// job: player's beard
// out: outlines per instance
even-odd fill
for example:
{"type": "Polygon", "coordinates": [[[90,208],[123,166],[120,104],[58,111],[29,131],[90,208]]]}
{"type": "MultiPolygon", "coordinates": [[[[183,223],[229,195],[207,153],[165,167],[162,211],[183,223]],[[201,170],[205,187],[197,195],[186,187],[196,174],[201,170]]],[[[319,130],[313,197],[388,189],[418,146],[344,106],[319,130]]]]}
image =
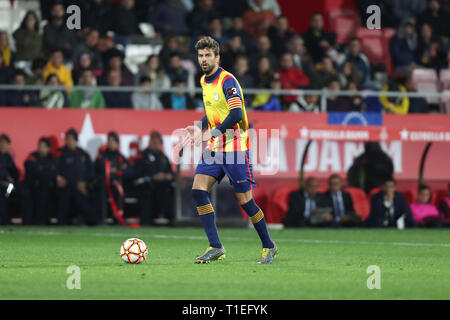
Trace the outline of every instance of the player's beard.
{"type": "Polygon", "coordinates": [[[209,75],[212,71],[214,68],[214,64],[210,65],[209,64],[207,69],[203,69],[203,65],[202,68],[202,69],[205,75],[209,75]]]}

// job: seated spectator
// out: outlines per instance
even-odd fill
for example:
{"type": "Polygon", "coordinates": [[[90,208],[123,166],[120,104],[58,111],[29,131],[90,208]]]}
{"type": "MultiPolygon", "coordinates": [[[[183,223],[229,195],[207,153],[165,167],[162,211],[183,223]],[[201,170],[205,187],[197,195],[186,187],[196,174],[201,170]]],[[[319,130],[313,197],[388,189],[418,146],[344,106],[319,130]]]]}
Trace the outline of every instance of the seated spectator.
{"type": "MultiPolygon", "coordinates": [[[[39,105],[48,109],[59,109],[63,108],[66,104],[65,97],[64,93],[58,89],[50,89],[46,88],[40,90],[39,97],[39,101],[40,101],[39,105]]],[[[50,73],[45,80],[45,86],[60,86],[61,84],[59,80],[57,75],[53,73],[50,73]]]]}
{"type": "Polygon", "coordinates": [[[114,41],[125,46],[126,46],[132,42],[132,36],[135,35],[140,34],[137,17],[136,13],[134,9],[135,5],[135,0],[118,0],[120,1],[112,5],[112,15],[110,19],[114,22],[111,24],[113,33],[115,31],[115,36],[114,41]]]}
{"type": "MultiPolygon", "coordinates": [[[[393,97],[379,96],[380,101],[386,110],[386,111],[390,113],[401,114],[407,114],[409,110],[410,106],[410,102],[409,97],[405,96],[399,98],[393,97]]],[[[391,91],[406,92],[406,88],[402,85],[392,80],[388,85],[383,86],[381,91],[391,91]]]]}
{"type": "MultiPolygon", "coordinates": [[[[289,111],[294,112],[314,112],[316,113],[320,111],[319,102],[319,96],[315,95],[305,94],[303,95],[299,95],[296,100],[292,102],[289,106],[289,111]]],[[[306,89],[313,89],[310,87],[306,87],[306,89]]]]}
{"type": "Polygon", "coordinates": [[[175,78],[179,78],[183,79],[184,82],[187,83],[189,75],[187,70],[183,67],[182,63],[181,58],[178,54],[174,53],[169,59],[169,64],[167,70],[167,74],[172,83],[174,83],[173,82],[175,78]]]}
{"type": "Polygon", "coordinates": [[[111,29],[111,5],[109,0],[89,0],[82,3],[81,12],[81,17],[82,21],[81,23],[83,28],[92,29],[96,29],[101,33],[105,33],[111,29]]]}
{"type": "Polygon", "coordinates": [[[364,100],[358,93],[358,87],[356,83],[354,82],[349,82],[346,88],[347,91],[354,93],[354,96],[349,96],[348,98],[350,102],[351,109],[359,112],[366,111],[366,106],[364,100]]]}
{"type": "Polygon", "coordinates": [[[92,87],[88,89],[77,89],[71,92],[69,96],[69,105],[71,108],[94,109],[101,109],[105,108],[105,103],[103,95],[100,91],[96,89],[96,82],[94,74],[92,70],[88,68],[81,71],[79,85],[92,87]]]}
{"type": "Polygon", "coordinates": [[[159,53],[160,62],[163,68],[166,70],[169,68],[169,61],[172,56],[177,55],[180,57],[183,55],[181,47],[177,36],[175,35],[169,35],[165,38],[163,46],[160,52],[159,53]]]}
{"type": "Polygon", "coordinates": [[[322,59],[321,64],[318,64],[316,70],[313,71],[311,77],[311,86],[316,89],[321,89],[328,86],[331,81],[335,80],[339,80],[339,75],[337,71],[334,67],[332,59],[326,56],[322,59]]]}
{"type": "Polygon", "coordinates": [[[72,87],[74,85],[71,72],[63,63],[63,51],[59,49],[55,49],[50,55],[50,58],[44,70],[43,78],[48,79],[49,74],[54,74],[58,77],[59,82],[68,87],[72,87]]]}
{"type": "Polygon", "coordinates": [[[419,64],[426,68],[432,68],[438,71],[443,68],[447,68],[447,57],[449,49],[448,44],[444,43],[442,38],[435,36],[433,31],[430,25],[425,23],[421,26],[420,31],[417,50],[417,59],[419,64]]]}
{"type": "Polygon", "coordinates": [[[15,58],[18,60],[24,60],[31,61],[35,59],[42,58],[44,57],[43,48],[43,41],[41,33],[39,31],[39,19],[34,11],[27,11],[18,29],[14,30],[13,36],[15,43],[17,53],[15,58]]]}
{"type": "MultiPolygon", "coordinates": [[[[124,53],[118,49],[114,49],[109,52],[107,59],[107,65],[105,70],[105,74],[111,71],[116,71],[120,72],[121,76],[121,85],[126,86],[134,86],[135,82],[134,80],[134,76],[130,70],[126,66],[123,61],[124,61],[124,53]]],[[[103,83],[107,82],[104,76],[103,78],[103,83]]]]}
{"type": "Polygon", "coordinates": [[[223,45],[223,49],[221,49],[221,66],[226,70],[231,70],[238,56],[247,54],[246,53],[245,47],[242,42],[241,37],[237,34],[232,34],[227,42],[223,45]]]}
{"type": "Polygon", "coordinates": [[[182,35],[184,36],[189,34],[189,29],[186,22],[187,20],[188,12],[186,8],[180,0],[169,0],[159,3],[153,10],[152,8],[149,10],[148,21],[153,24],[157,32],[161,33],[165,36],[172,34],[182,35]]]}
{"type": "Polygon", "coordinates": [[[97,76],[101,75],[101,71],[103,68],[103,64],[101,55],[99,49],[98,51],[98,46],[100,35],[99,31],[95,29],[90,29],[86,35],[84,42],[80,43],[74,48],[73,55],[73,62],[75,66],[79,62],[82,55],[87,53],[89,55],[91,63],[90,67],[95,70],[98,70],[99,74],[95,74],[97,76]]]}
{"type": "Polygon", "coordinates": [[[28,75],[27,78],[26,83],[29,85],[42,85],[44,77],[43,76],[45,68],[47,63],[46,60],[38,58],[33,60],[31,66],[31,75],[28,75]]]}
{"type": "Polygon", "coordinates": [[[108,60],[111,53],[117,52],[116,51],[116,45],[113,40],[113,35],[112,31],[107,33],[100,36],[97,48],[100,54],[102,62],[104,69],[106,69],[108,60]]]}
{"type": "Polygon", "coordinates": [[[364,145],[364,152],[354,159],[353,163],[347,173],[347,179],[350,186],[364,189],[367,194],[374,188],[381,187],[385,181],[391,178],[394,172],[393,160],[382,150],[380,144],[376,142],[366,142],[364,145]]]}
{"type": "Polygon", "coordinates": [[[14,64],[16,56],[15,52],[11,49],[8,36],[8,33],[4,31],[0,31],[0,55],[2,55],[4,64],[9,67],[14,67],[14,64]]]}
{"type": "Polygon", "coordinates": [[[161,218],[167,219],[169,224],[173,225],[174,221],[174,212],[173,203],[174,189],[173,184],[174,178],[174,174],[169,160],[163,152],[163,143],[162,138],[159,132],[153,131],[150,136],[148,147],[142,151],[142,156],[136,161],[135,168],[135,174],[139,188],[139,202],[141,210],[141,225],[147,225],[154,224],[156,219],[161,218]]]}
{"type": "Polygon", "coordinates": [[[274,72],[271,65],[270,60],[267,56],[261,56],[258,61],[257,68],[253,75],[255,87],[258,88],[269,88],[274,72]]]}
{"type": "Polygon", "coordinates": [[[331,214],[336,225],[349,226],[353,226],[357,225],[361,222],[361,218],[355,211],[353,205],[353,201],[350,194],[342,189],[342,179],[338,174],[334,174],[329,177],[328,182],[329,189],[320,196],[319,206],[324,208],[328,207],[332,208],[331,214]]]}
{"type": "Polygon", "coordinates": [[[418,39],[417,35],[415,31],[415,26],[413,22],[408,20],[401,24],[396,34],[390,39],[389,48],[390,53],[395,73],[399,74],[405,77],[409,77],[412,71],[416,66],[416,51],[418,43],[418,39]]]}
{"type": "Polygon", "coordinates": [[[338,75],[340,83],[343,88],[347,88],[351,82],[352,83],[355,84],[357,88],[361,85],[362,81],[361,73],[360,72],[352,62],[348,61],[347,61],[342,64],[338,75]]]}
{"type": "Polygon", "coordinates": [[[441,218],[445,224],[450,224],[450,183],[448,183],[447,188],[447,196],[443,199],[442,199],[438,205],[439,210],[441,217],[441,218]]]}
{"type": "MultiPolygon", "coordinates": [[[[429,108],[428,103],[425,98],[421,97],[408,97],[409,101],[409,108],[408,113],[427,113],[429,112],[429,108]]],[[[418,92],[417,88],[417,84],[413,77],[410,77],[406,79],[405,83],[405,87],[408,93],[409,92],[418,92]]]]}
{"type": "Polygon", "coordinates": [[[195,6],[191,13],[187,17],[187,22],[191,31],[193,35],[198,34],[206,34],[208,31],[208,24],[212,18],[216,16],[216,9],[214,5],[214,0],[200,0],[195,3],[195,6]]]}
{"type": "Polygon", "coordinates": [[[249,33],[244,30],[244,25],[242,17],[238,15],[238,16],[233,17],[231,27],[228,31],[230,33],[228,34],[239,35],[242,44],[245,48],[246,52],[250,52],[256,49],[256,43],[255,41],[249,33]]]}
{"type": "Polygon", "coordinates": [[[294,37],[295,33],[289,29],[288,20],[286,16],[279,15],[276,20],[276,22],[273,26],[269,27],[267,34],[270,40],[272,45],[271,49],[277,57],[280,57],[283,53],[287,51],[287,43],[294,37]]]}
{"type": "Polygon", "coordinates": [[[78,146],[78,134],[76,130],[72,128],[65,133],[65,146],[59,149],[58,163],[57,168],[56,184],[58,192],[58,203],[57,216],[59,225],[66,225],[69,221],[69,212],[71,207],[75,205],[76,211],[81,212],[86,224],[93,225],[97,223],[97,218],[88,200],[90,192],[90,185],[94,179],[93,165],[90,157],[88,153],[78,146]]]}
{"type": "MultiPolygon", "coordinates": [[[[282,108],[281,104],[282,100],[279,95],[261,93],[254,96],[253,103],[252,107],[256,110],[263,111],[281,111],[282,108]]],[[[273,90],[281,90],[281,81],[280,77],[278,73],[274,73],[271,77],[269,87],[273,90]]]]}
{"type": "Polygon", "coordinates": [[[313,13],[310,18],[310,26],[308,30],[302,35],[305,45],[314,61],[314,63],[320,62],[327,54],[328,50],[333,49],[335,45],[335,40],[336,36],[332,33],[328,33],[323,30],[324,23],[322,14],[318,13],[313,13]]]}
{"type": "MultiPolygon", "coordinates": [[[[0,53],[0,84],[8,84],[12,80],[13,74],[13,68],[10,67],[5,64],[4,61],[3,57],[0,53]]],[[[0,92],[1,94],[1,90],[0,92]]]]}
{"type": "Polygon", "coordinates": [[[314,68],[311,56],[308,53],[303,40],[300,36],[293,36],[287,45],[288,50],[292,55],[294,62],[294,66],[299,69],[300,69],[310,78],[312,74],[314,68]]]}
{"type": "MultiPolygon", "coordinates": [[[[233,71],[232,72],[242,88],[255,88],[254,80],[252,76],[249,71],[248,57],[244,56],[238,56],[233,67],[233,71]]],[[[254,97],[248,94],[244,96],[245,104],[250,106],[254,97]]]]}
{"type": "Polygon", "coordinates": [[[13,79],[13,84],[22,88],[18,90],[8,90],[6,97],[6,104],[9,106],[31,106],[37,104],[37,97],[35,92],[30,90],[25,90],[26,80],[26,76],[24,72],[20,70],[15,72],[13,79]]]}
{"type": "Polygon", "coordinates": [[[350,40],[348,53],[344,54],[339,58],[338,63],[342,65],[347,62],[351,63],[355,68],[359,71],[361,79],[358,83],[366,84],[370,81],[371,77],[371,68],[370,63],[366,55],[361,52],[361,44],[358,38],[354,38],[350,40]]]}
{"type": "Polygon", "coordinates": [[[207,35],[213,38],[220,44],[221,44],[225,43],[228,39],[228,37],[225,31],[223,31],[222,24],[222,23],[219,17],[215,16],[215,17],[211,18],[208,25],[207,35]]]}
{"type": "Polygon", "coordinates": [[[11,223],[10,218],[8,212],[8,205],[6,193],[7,188],[10,183],[15,183],[19,181],[19,172],[10,153],[10,148],[11,140],[8,135],[4,134],[0,134],[0,225],[8,225],[11,223]]]}
{"type": "Polygon", "coordinates": [[[428,186],[424,185],[420,185],[419,188],[416,201],[410,205],[412,216],[417,226],[433,227],[434,226],[441,226],[441,221],[437,207],[431,203],[431,190],[428,186]]]}
{"type": "MultiPolygon", "coordinates": [[[[178,92],[176,93],[164,93],[161,97],[161,101],[163,105],[164,109],[180,110],[195,109],[195,103],[188,93],[184,93],[178,92]]],[[[172,88],[186,88],[186,81],[182,78],[175,78],[172,82],[172,88]]]]}
{"type": "MultiPolygon", "coordinates": [[[[166,89],[170,88],[171,82],[160,62],[159,56],[155,55],[150,55],[147,59],[145,63],[139,65],[139,78],[144,76],[150,78],[152,86],[152,88],[162,89],[166,89]]],[[[160,97],[161,93],[155,93],[160,97]]]]}
{"type": "Polygon", "coordinates": [[[403,21],[407,19],[414,18],[423,12],[426,8],[426,1],[422,0],[385,0],[383,1],[386,6],[386,11],[390,13],[392,20],[397,23],[403,21]]]}
{"type": "MultiPolygon", "coordinates": [[[[302,70],[295,68],[293,61],[292,55],[289,53],[284,53],[281,58],[280,67],[278,71],[280,75],[281,80],[283,89],[299,89],[309,85],[310,81],[308,77],[304,74],[302,70]]],[[[284,96],[284,102],[288,104],[296,100],[297,96],[288,95],[290,96],[284,96]]]]}
{"type": "Polygon", "coordinates": [[[32,206],[34,210],[31,211],[32,215],[22,217],[24,225],[47,225],[49,221],[48,215],[50,202],[54,196],[56,184],[57,168],[56,158],[50,153],[51,147],[50,140],[46,137],[40,137],[38,144],[38,149],[30,154],[25,161],[25,178],[24,182],[30,191],[31,197],[27,200],[32,202],[32,206]]]}
{"type": "Polygon", "coordinates": [[[251,70],[255,70],[257,65],[257,61],[263,56],[265,56],[269,58],[270,62],[271,65],[274,70],[278,69],[279,61],[279,60],[271,50],[271,44],[270,39],[266,36],[263,35],[258,38],[256,44],[257,46],[255,50],[252,55],[251,54],[252,58],[251,64],[250,66],[251,70]]]}
{"type": "Polygon", "coordinates": [[[252,0],[250,5],[250,9],[245,12],[243,16],[244,26],[244,30],[250,34],[255,39],[263,35],[266,35],[269,27],[275,24],[276,20],[276,16],[272,10],[264,6],[264,0],[252,0]]]}
{"type": "Polygon", "coordinates": [[[66,59],[71,59],[73,50],[75,46],[77,41],[76,36],[73,30],[69,30],[66,26],[65,15],[65,8],[64,4],[60,2],[57,2],[52,5],[51,10],[51,15],[48,24],[44,27],[43,38],[43,46],[47,55],[57,50],[61,51],[66,59]]]}
{"type": "Polygon", "coordinates": [[[327,88],[330,92],[327,98],[327,112],[345,112],[360,111],[357,106],[354,106],[350,98],[346,96],[340,96],[331,92],[342,90],[341,89],[340,82],[337,80],[331,80],[327,88]]]}
{"type": "Polygon", "coordinates": [[[159,110],[164,109],[161,102],[156,94],[151,92],[149,88],[152,88],[152,83],[151,79],[143,75],[140,79],[140,87],[149,89],[146,91],[134,92],[131,97],[132,104],[134,109],[147,110],[159,110]]]}
{"type": "Polygon", "coordinates": [[[414,226],[414,221],[412,217],[411,211],[402,193],[397,191],[396,190],[396,183],[394,179],[390,178],[385,181],[383,185],[383,190],[372,196],[369,215],[365,223],[369,227],[395,227],[402,223],[400,219],[404,221],[404,226],[410,227],[414,226]]]}
{"type": "MultiPolygon", "coordinates": [[[[124,91],[107,91],[103,93],[106,106],[106,108],[132,108],[131,99],[131,93],[124,91]]],[[[107,85],[111,87],[115,87],[117,88],[121,86],[122,81],[121,70],[109,70],[107,74],[106,73],[107,79],[107,85]]]]}
{"type": "Polygon", "coordinates": [[[85,52],[79,56],[79,59],[75,64],[72,71],[72,78],[75,84],[79,84],[81,74],[83,70],[90,69],[93,73],[95,77],[96,73],[101,75],[101,70],[94,70],[96,71],[95,73],[92,65],[92,61],[90,56],[89,53],[85,52]]]}
{"type": "Polygon", "coordinates": [[[313,177],[308,177],[305,182],[305,187],[298,190],[290,194],[289,201],[288,212],[282,222],[285,227],[321,226],[331,225],[333,218],[331,214],[331,208],[319,208],[319,194],[317,193],[318,185],[318,180],[313,177]]]}
{"type": "Polygon", "coordinates": [[[438,0],[427,0],[427,6],[426,10],[419,15],[417,19],[419,28],[424,24],[430,25],[432,29],[434,34],[438,36],[444,36],[448,37],[450,33],[450,16],[449,12],[445,8],[445,4],[438,0]]]}

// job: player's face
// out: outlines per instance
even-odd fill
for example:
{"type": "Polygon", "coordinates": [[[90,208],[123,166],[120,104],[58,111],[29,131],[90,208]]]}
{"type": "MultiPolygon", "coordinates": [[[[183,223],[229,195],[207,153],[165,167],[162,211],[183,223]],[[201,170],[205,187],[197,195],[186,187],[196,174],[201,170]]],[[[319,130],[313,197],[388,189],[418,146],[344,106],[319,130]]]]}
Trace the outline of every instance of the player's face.
{"type": "Polygon", "coordinates": [[[216,56],[213,51],[214,50],[208,49],[201,49],[199,50],[198,51],[198,61],[201,68],[203,72],[207,75],[211,74],[217,65],[218,66],[219,59],[219,55],[216,56]]]}

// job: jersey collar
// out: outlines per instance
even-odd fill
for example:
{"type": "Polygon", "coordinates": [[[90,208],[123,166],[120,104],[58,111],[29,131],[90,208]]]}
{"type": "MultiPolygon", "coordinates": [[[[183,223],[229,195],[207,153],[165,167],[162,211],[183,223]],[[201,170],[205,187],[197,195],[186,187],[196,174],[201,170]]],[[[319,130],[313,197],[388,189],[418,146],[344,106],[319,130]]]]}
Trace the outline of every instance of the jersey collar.
{"type": "Polygon", "coordinates": [[[209,76],[205,76],[205,82],[207,83],[211,83],[215,81],[215,80],[220,74],[223,70],[223,68],[219,67],[217,71],[213,74],[209,76]]]}

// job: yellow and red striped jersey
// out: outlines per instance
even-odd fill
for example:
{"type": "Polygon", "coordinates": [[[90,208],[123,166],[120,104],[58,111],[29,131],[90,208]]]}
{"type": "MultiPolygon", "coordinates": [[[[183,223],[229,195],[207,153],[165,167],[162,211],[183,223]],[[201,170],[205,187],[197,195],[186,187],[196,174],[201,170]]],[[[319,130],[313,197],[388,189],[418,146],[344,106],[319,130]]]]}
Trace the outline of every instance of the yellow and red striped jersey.
{"type": "Polygon", "coordinates": [[[213,130],[223,122],[228,115],[231,109],[236,108],[242,108],[242,119],[234,125],[233,129],[234,133],[230,134],[229,130],[224,134],[216,138],[212,138],[208,143],[208,148],[214,151],[221,152],[245,151],[250,149],[250,144],[248,132],[248,122],[242,89],[234,76],[230,73],[220,68],[212,75],[207,77],[203,75],[200,80],[203,91],[203,100],[208,122],[209,130],[213,130]]]}

